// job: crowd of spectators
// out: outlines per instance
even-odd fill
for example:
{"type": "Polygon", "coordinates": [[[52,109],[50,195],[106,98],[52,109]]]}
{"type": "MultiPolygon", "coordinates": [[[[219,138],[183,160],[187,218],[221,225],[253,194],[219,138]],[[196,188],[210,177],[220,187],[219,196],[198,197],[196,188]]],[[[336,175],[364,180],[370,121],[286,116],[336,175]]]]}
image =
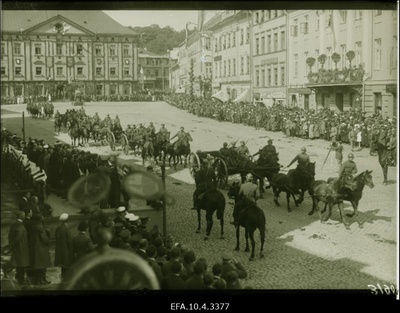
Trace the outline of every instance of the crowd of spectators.
{"type": "Polygon", "coordinates": [[[228,121],[234,123],[238,123],[273,132],[281,132],[289,137],[297,137],[307,139],[323,139],[329,141],[335,140],[350,145],[352,149],[371,148],[371,155],[376,153],[376,145],[378,141],[386,147],[394,151],[396,150],[395,140],[397,129],[397,122],[396,118],[383,117],[381,113],[377,112],[370,116],[359,109],[350,109],[342,112],[338,112],[325,108],[318,110],[307,110],[296,107],[288,107],[280,104],[269,107],[242,102],[236,103],[229,101],[224,103],[215,99],[192,98],[185,94],[169,94],[165,98],[168,103],[198,116],[212,118],[221,121],[228,121]]]}

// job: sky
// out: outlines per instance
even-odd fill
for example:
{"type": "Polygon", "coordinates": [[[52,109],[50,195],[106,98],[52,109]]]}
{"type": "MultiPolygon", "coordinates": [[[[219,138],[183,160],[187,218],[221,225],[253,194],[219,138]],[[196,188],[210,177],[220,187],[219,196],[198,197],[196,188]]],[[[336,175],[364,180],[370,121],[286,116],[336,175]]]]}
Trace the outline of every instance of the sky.
{"type": "MultiPolygon", "coordinates": [[[[150,11],[134,11],[130,10],[118,11],[111,11],[105,10],[104,12],[121,24],[125,26],[131,26],[133,27],[137,26],[142,27],[149,26],[153,24],[158,24],[162,28],[166,26],[169,26],[173,28],[177,31],[184,30],[187,22],[191,22],[197,25],[198,15],[198,11],[181,10],[177,11],[168,10],[150,11]]],[[[215,15],[219,11],[206,11],[205,21],[206,21],[215,15]]],[[[189,29],[193,29],[196,25],[189,24],[189,29]]]]}

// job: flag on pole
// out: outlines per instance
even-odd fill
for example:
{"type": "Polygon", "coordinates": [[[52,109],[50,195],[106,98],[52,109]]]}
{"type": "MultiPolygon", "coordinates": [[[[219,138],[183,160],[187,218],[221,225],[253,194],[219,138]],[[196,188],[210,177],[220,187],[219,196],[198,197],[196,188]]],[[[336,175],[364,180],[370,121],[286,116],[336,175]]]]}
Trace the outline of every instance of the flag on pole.
{"type": "Polygon", "coordinates": [[[206,11],[202,10],[204,11],[198,11],[198,27],[197,25],[198,31],[200,31],[201,33],[202,30],[205,18],[205,13],[206,11]]]}
{"type": "Polygon", "coordinates": [[[340,14],[338,10],[332,10],[330,17],[331,21],[330,20],[330,25],[332,33],[332,38],[333,52],[338,52],[337,49],[337,34],[339,34],[340,30],[339,31],[340,22],[339,20],[340,14]]]}

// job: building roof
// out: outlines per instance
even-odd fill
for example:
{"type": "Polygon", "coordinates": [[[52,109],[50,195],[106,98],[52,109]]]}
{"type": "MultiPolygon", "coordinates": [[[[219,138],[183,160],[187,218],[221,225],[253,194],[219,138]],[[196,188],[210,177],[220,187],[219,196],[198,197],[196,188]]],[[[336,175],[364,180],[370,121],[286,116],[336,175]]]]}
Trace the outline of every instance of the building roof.
{"type": "Polygon", "coordinates": [[[102,34],[138,35],[134,31],[120,24],[105,13],[101,11],[87,10],[42,10],[44,11],[37,10],[33,11],[25,10],[2,10],[1,15],[1,26],[2,32],[20,32],[21,29],[26,30],[53,18],[59,15],[87,30],[94,33],[102,34]]]}
{"type": "Polygon", "coordinates": [[[138,54],[139,57],[144,58],[148,57],[155,58],[169,58],[169,56],[168,54],[164,55],[159,55],[152,52],[148,51],[144,49],[139,49],[138,54]]]}

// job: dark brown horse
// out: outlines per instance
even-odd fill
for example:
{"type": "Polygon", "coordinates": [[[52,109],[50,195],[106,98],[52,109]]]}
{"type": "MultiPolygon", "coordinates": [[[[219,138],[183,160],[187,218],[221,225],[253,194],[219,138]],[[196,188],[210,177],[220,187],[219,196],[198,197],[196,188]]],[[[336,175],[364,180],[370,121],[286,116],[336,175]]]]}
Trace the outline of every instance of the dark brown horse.
{"type": "Polygon", "coordinates": [[[344,183],[339,179],[329,179],[328,182],[322,181],[315,181],[313,185],[312,197],[313,199],[313,205],[312,209],[309,213],[310,216],[316,211],[318,212],[321,222],[327,221],[331,216],[333,205],[338,204],[339,208],[341,219],[346,228],[349,229],[349,225],[344,216],[343,205],[343,201],[349,201],[352,205],[354,212],[351,214],[346,214],[349,218],[354,216],[361,229],[363,227],[363,223],[358,220],[358,205],[361,198],[364,187],[366,185],[371,188],[375,187],[373,181],[371,174],[373,172],[367,170],[355,177],[354,180],[350,180],[344,183]],[[329,214],[323,219],[321,213],[325,212],[327,206],[329,206],[329,214]],[[318,204],[321,201],[325,203],[324,209],[320,212],[318,204]]]}
{"type": "Polygon", "coordinates": [[[239,223],[236,227],[236,236],[237,242],[235,250],[239,251],[240,247],[239,240],[239,234],[240,226],[245,227],[245,233],[246,245],[245,252],[249,252],[249,245],[248,240],[249,236],[252,246],[251,254],[249,261],[254,260],[255,254],[255,244],[254,233],[256,229],[259,229],[260,233],[261,246],[260,251],[260,258],[264,257],[263,250],[265,240],[266,220],[264,213],[253,201],[245,197],[240,197],[239,192],[240,186],[239,182],[233,182],[229,189],[228,194],[229,198],[233,198],[235,200],[234,211],[234,215],[239,223]]]}
{"type": "Polygon", "coordinates": [[[296,207],[303,202],[305,190],[311,194],[312,183],[314,182],[315,172],[315,162],[309,162],[306,167],[306,169],[303,173],[297,166],[297,168],[288,172],[288,174],[278,173],[272,176],[271,180],[271,184],[273,189],[274,195],[274,201],[277,206],[280,206],[278,199],[281,192],[286,192],[287,206],[288,212],[291,212],[290,201],[290,196],[292,196],[296,207]],[[294,198],[297,193],[299,195],[299,199],[294,198]]]}
{"type": "Polygon", "coordinates": [[[203,196],[201,200],[199,198],[197,211],[198,219],[198,227],[196,231],[198,233],[200,233],[201,227],[201,210],[206,210],[206,220],[207,224],[206,233],[204,240],[208,240],[208,238],[211,232],[213,224],[213,215],[215,211],[216,213],[217,219],[220,220],[220,224],[221,230],[220,238],[224,240],[224,216],[225,206],[226,202],[225,197],[222,192],[217,189],[207,191],[203,196]]]}
{"type": "Polygon", "coordinates": [[[377,145],[378,159],[383,172],[384,179],[383,184],[386,185],[388,184],[388,178],[387,180],[388,172],[388,167],[394,165],[393,163],[394,161],[391,154],[391,151],[387,149],[383,144],[377,143],[377,145]]]}

